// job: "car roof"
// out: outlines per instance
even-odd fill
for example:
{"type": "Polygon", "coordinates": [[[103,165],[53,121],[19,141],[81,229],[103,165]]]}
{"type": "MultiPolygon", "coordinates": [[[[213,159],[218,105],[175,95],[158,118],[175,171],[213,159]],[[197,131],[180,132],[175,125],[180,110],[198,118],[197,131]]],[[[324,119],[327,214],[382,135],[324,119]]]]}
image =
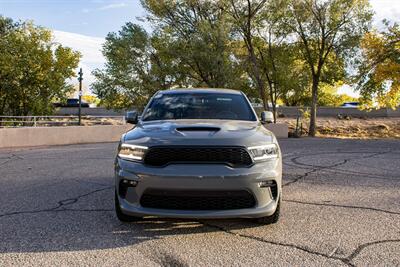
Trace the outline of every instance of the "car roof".
{"type": "Polygon", "coordinates": [[[238,95],[242,94],[242,92],[237,90],[230,89],[216,88],[175,88],[173,89],[159,91],[159,93],[166,94],[188,93],[219,93],[234,94],[238,95]]]}

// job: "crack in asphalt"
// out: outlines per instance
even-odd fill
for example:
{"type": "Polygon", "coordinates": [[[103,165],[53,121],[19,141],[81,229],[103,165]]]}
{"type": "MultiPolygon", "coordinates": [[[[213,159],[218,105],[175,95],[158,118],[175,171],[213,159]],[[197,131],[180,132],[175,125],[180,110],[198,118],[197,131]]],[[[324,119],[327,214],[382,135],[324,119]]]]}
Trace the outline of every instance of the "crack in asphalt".
{"type": "MultiPolygon", "coordinates": [[[[331,166],[327,166],[313,165],[300,162],[298,160],[305,157],[310,156],[322,155],[341,154],[372,154],[370,155],[363,156],[357,157],[353,157],[349,159],[346,159],[348,162],[360,159],[365,159],[370,158],[381,155],[392,153],[397,150],[390,150],[378,152],[367,151],[361,152],[357,152],[345,151],[335,150],[337,151],[328,152],[324,152],[308,154],[303,154],[299,156],[291,158],[290,161],[295,164],[296,167],[303,166],[307,168],[311,167],[314,168],[318,167],[323,168],[331,168],[331,166]]],[[[335,164],[332,166],[336,168],[335,164]]]]}
{"type": "Polygon", "coordinates": [[[234,232],[221,226],[216,225],[200,221],[198,222],[204,225],[204,226],[219,230],[227,234],[248,239],[273,245],[279,246],[286,247],[299,250],[313,255],[320,256],[324,257],[328,259],[340,261],[349,266],[356,266],[352,262],[361,252],[361,251],[370,246],[378,244],[389,243],[393,243],[400,242],[400,239],[388,239],[375,241],[364,243],[360,245],[355,249],[353,251],[349,256],[345,257],[340,257],[334,256],[338,248],[337,246],[333,252],[333,253],[328,254],[311,249],[307,247],[294,244],[285,243],[274,241],[268,240],[261,237],[234,232]]]}
{"type": "Polygon", "coordinates": [[[59,206],[54,209],[62,208],[64,206],[73,204],[79,201],[80,198],[93,194],[97,192],[103,191],[115,187],[113,186],[109,186],[104,188],[94,190],[85,194],[80,195],[76,197],[66,199],[58,201],[59,206]]]}
{"type": "MultiPolygon", "coordinates": [[[[345,170],[338,168],[332,167],[334,168],[328,168],[322,169],[327,172],[331,172],[334,174],[351,174],[355,176],[361,176],[366,179],[385,180],[394,180],[399,181],[399,176],[383,175],[378,174],[374,173],[374,174],[356,171],[350,170],[345,170]]],[[[294,164],[284,163],[285,166],[287,166],[305,170],[309,170],[310,168],[311,167],[298,166],[294,164]]],[[[286,176],[290,175],[291,176],[297,176],[299,175],[288,173],[288,171],[287,171],[283,174],[286,176]]],[[[381,168],[375,167],[375,169],[379,169],[381,168]]]]}
{"type": "Polygon", "coordinates": [[[325,166],[313,165],[302,163],[298,161],[300,159],[310,155],[303,155],[292,158],[290,160],[294,165],[298,167],[301,166],[311,167],[312,169],[299,176],[291,181],[288,182],[282,185],[282,187],[285,187],[298,182],[304,179],[311,174],[319,171],[324,170],[335,169],[335,168],[346,164],[351,161],[362,159],[365,159],[375,157],[375,156],[387,154],[392,152],[392,150],[388,150],[390,151],[376,152],[342,152],[344,151],[339,152],[335,151],[336,152],[328,152],[309,154],[312,155],[326,154],[327,155],[337,153],[347,153],[351,154],[358,153],[356,154],[363,153],[361,154],[371,153],[371,155],[369,155],[347,159],[345,159],[340,162],[330,165],[325,166]]]}
{"type": "Polygon", "coordinates": [[[381,240],[369,242],[362,244],[355,249],[345,260],[346,260],[348,264],[354,266],[351,262],[352,261],[361,253],[361,251],[370,246],[387,243],[395,243],[400,242],[400,239],[388,239],[384,240],[381,240]]]}
{"type": "MultiPolygon", "coordinates": [[[[333,168],[328,168],[322,169],[327,172],[331,172],[335,174],[351,174],[357,176],[364,176],[362,177],[368,179],[387,180],[399,180],[399,176],[382,175],[374,173],[374,174],[349,170],[344,170],[339,168],[331,167],[333,168]]],[[[305,170],[309,170],[310,168],[311,167],[298,166],[294,164],[284,163],[285,166],[292,167],[305,170]]],[[[284,174],[284,175],[288,176],[287,175],[297,176],[299,175],[287,173],[287,170],[284,174]]],[[[379,169],[381,168],[375,167],[375,169],[379,169]]],[[[328,167],[330,166],[326,166],[324,167],[328,167]]]]}
{"type": "Polygon", "coordinates": [[[14,160],[20,160],[24,159],[24,158],[20,156],[15,154],[12,154],[9,156],[1,159],[6,159],[5,161],[1,162],[0,163],[0,167],[14,160]]]}
{"type": "MultiPolygon", "coordinates": [[[[322,170],[337,167],[345,164],[349,161],[346,159],[341,162],[332,165],[326,166],[315,166],[309,171],[308,171],[302,175],[300,175],[296,178],[282,185],[282,187],[285,187],[304,179],[309,175],[318,171],[322,170]]],[[[295,157],[297,158],[301,157],[300,155],[299,157],[295,157]]]]}
{"type": "Polygon", "coordinates": [[[336,207],[343,208],[358,209],[374,211],[379,212],[388,213],[386,214],[400,215],[400,212],[398,212],[387,210],[376,208],[359,206],[347,205],[334,204],[324,203],[307,202],[295,200],[289,200],[285,199],[282,201],[287,202],[301,204],[307,205],[324,206],[336,207]]]}
{"type": "Polygon", "coordinates": [[[114,188],[114,186],[110,186],[108,187],[102,188],[91,191],[87,193],[76,196],[76,197],[64,199],[57,202],[58,205],[52,208],[43,209],[26,211],[20,211],[10,212],[2,214],[0,214],[0,218],[8,216],[23,214],[32,214],[46,212],[50,212],[71,211],[109,211],[111,210],[101,209],[69,209],[64,207],[75,203],[76,203],[82,198],[98,192],[114,188]]]}
{"type": "Polygon", "coordinates": [[[275,241],[268,240],[261,237],[234,232],[230,230],[220,226],[204,222],[199,222],[205,226],[216,229],[230,235],[232,235],[265,243],[279,246],[286,247],[303,251],[307,253],[323,257],[334,260],[338,260],[348,264],[347,262],[344,262],[345,259],[341,257],[337,257],[333,255],[331,256],[327,254],[317,251],[311,249],[304,246],[300,246],[295,244],[284,243],[275,241]]]}

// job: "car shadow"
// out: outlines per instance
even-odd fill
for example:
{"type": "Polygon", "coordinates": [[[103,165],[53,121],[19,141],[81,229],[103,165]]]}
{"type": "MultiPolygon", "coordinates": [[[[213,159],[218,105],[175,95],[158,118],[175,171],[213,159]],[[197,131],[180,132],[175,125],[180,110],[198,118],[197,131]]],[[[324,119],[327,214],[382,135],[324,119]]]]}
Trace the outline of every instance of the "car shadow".
{"type": "MultiPolygon", "coordinates": [[[[85,208],[76,208],[72,207],[68,209],[17,214],[0,217],[0,225],[2,229],[0,236],[0,253],[45,252],[77,251],[122,248],[153,240],[161,239],[168,236],[175,236],[210,233],[223,231],[222,227],[228,231],[247,228],[260,227],[260,225],[249,219],[200,220],[202,221],[193,220],[147,217],[140,221],[132,223],[121,223],[116,217],[113,209],[85,208]]],[[[104,202],[109,202],[110,198],[103,198],[104,202]]]]}

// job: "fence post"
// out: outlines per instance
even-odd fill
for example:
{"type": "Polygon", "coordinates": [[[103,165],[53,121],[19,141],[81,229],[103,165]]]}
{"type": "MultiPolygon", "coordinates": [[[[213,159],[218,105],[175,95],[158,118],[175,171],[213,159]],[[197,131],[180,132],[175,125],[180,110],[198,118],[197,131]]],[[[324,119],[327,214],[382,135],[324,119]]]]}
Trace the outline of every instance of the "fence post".
{"type": "Polygon", "coordinates": [[[36,116],[33,117],[34,121],[34,127],[37,127],[36,118],[36,116]]]}

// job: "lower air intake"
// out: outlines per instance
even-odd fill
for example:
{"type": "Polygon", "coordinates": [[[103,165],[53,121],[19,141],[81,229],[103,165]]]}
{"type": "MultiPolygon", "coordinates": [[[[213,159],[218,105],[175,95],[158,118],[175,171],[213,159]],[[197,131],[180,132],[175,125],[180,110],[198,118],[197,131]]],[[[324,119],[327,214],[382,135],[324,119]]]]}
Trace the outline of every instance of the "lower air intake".
{"type": "Polygon", "coordinates": [[[247,191],[243,190],[237,191],[173,191],[157,190],[151,189],[153,190],[146,190],[142,196],[140,202],[142,207],[159,209],[180,210],[227,210],[238,209],[253,208],[256,204],[256,202],[253,195],[247,191]]]}

